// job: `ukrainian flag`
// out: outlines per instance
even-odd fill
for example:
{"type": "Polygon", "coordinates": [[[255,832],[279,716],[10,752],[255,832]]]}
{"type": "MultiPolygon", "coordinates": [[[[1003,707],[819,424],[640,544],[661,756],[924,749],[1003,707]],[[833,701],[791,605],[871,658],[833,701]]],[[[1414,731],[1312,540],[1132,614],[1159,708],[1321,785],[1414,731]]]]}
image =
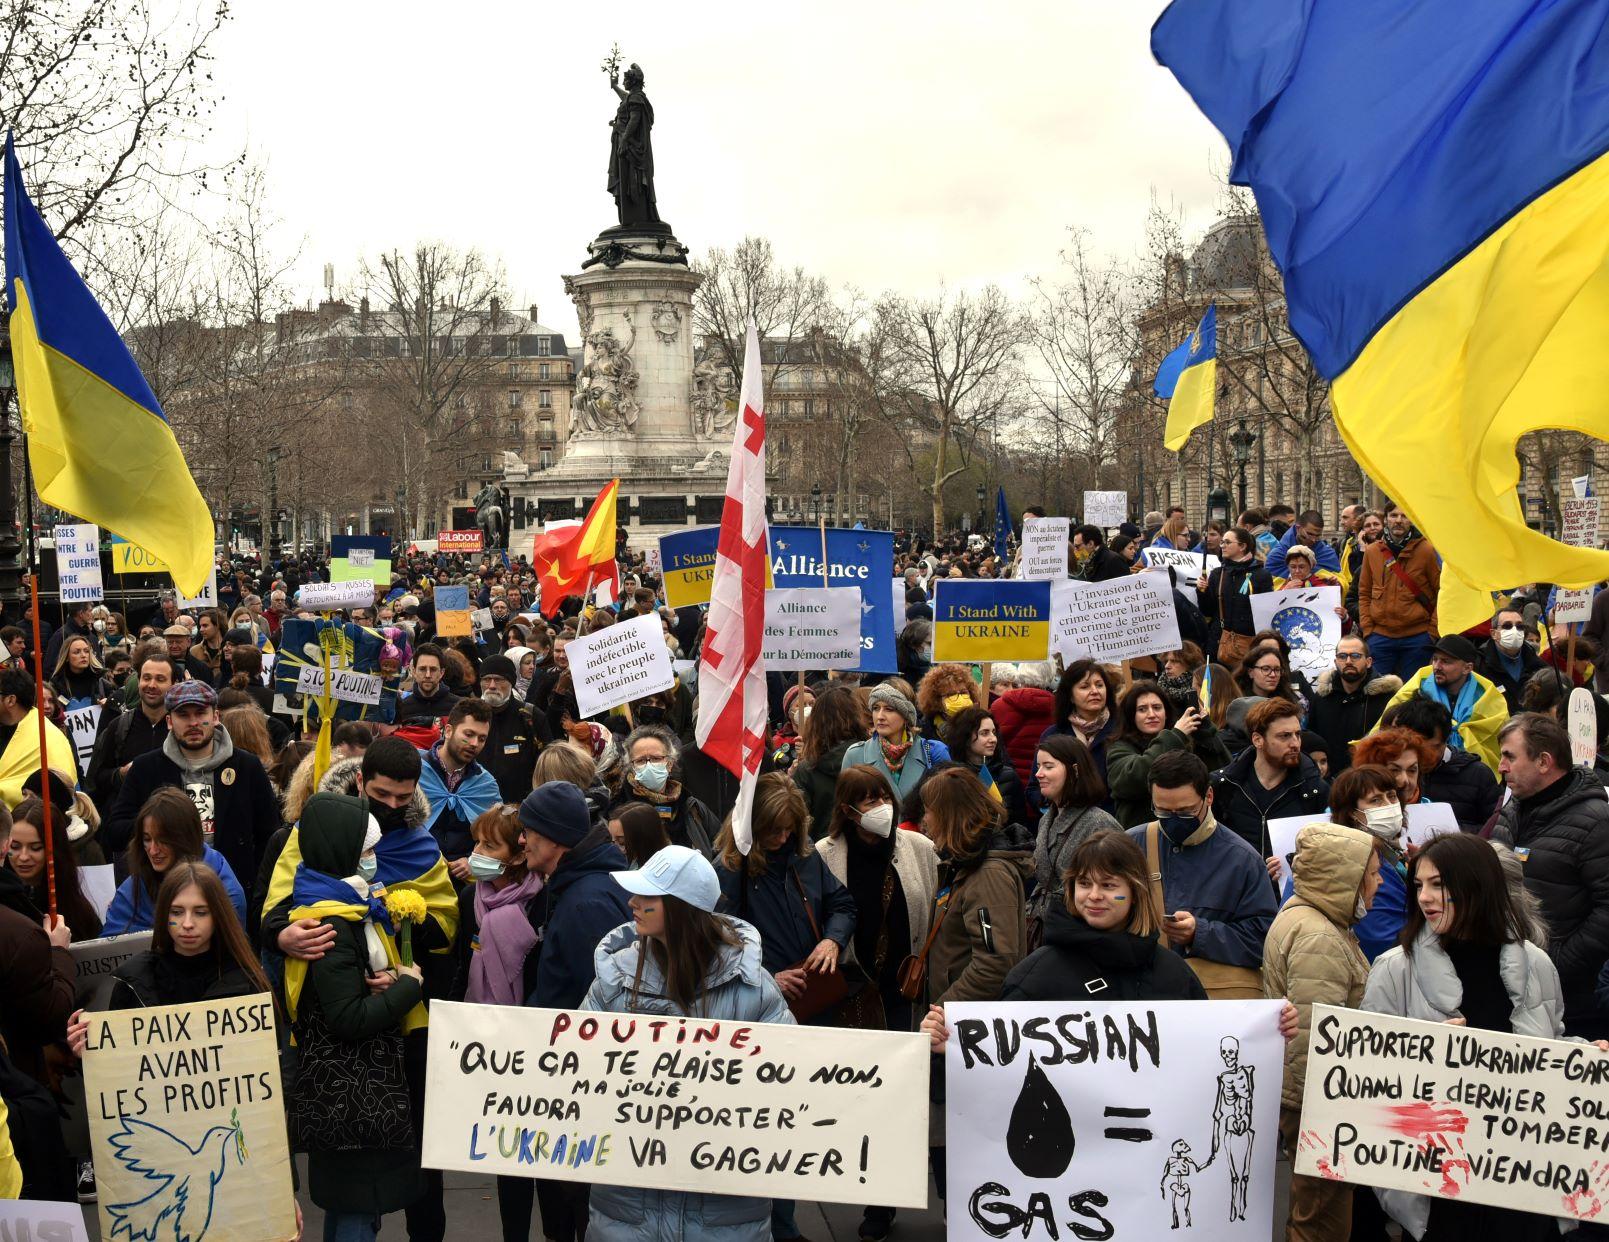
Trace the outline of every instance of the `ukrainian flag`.
{"type": "Polygon", "coordinates": [[[11,341],[19,400],[36,488],[46,503],[118,534],[169,567],[178,588],[193,596],[203,590],[213,563],[214,531],[211,513],[189,473],[173,431],[118,333],[69,262],[24,190],[21,171],[8,133],[4,161],[5,277],[11,341]]]}
{"type": "Polygon", "coordinates": [[[1210,422],[1214,415],[1214,401],[1217,382],[1216,369],[1216,307],[1213,303],[1207,309],[1195,331],[1163,359],[1157,370],[1153,386],[1156,396],[1170,400],[1163,444],[1170,451],[1181,452],[1193,430],[1210,422]]]}
{"type": "Polygon", "coordinates": [[[1283,273],[1289,323],[1330,385],[1336,423],[1357,460],[1430,538],[1446,562],[1439,613],[1442,632],[1455,632],[1487,618],[1486,590],[1531,580],[1581,587],[1609,577],[1609,553],[1564,545],[1527,528],[1517,491],[1516,440],[1527,432],[1558,427],[1609,439],[1609,156],[1609,0],[1174,0],[1152,29],[1152,47],[1230,143],[1232,181],[1254,189],[1271,253],[1283,273]]]}

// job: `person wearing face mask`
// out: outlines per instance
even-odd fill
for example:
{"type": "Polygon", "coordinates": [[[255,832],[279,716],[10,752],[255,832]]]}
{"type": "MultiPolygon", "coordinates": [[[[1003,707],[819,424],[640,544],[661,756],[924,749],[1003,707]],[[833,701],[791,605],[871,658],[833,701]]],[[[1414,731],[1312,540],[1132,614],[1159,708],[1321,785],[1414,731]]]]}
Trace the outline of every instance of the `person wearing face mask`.
{"type": "Polygon", "coordinates": [[[971,708],[984,706],[980,689],[973,681],[968,666],[954,663],[941,663],[931,667],[918,684],[915,698],[922,735],[932,740],[944,742],[954,755],[955,747],[950,738],[950,724],[961,712],[971,708]]]}
{"type": "Polygon", "coordinates": [[[688,846],[710,857],[721,822],[702,801],[685,790],[679,777],[680,742],[670,729],[660,724],[640,724],[629,734],[623,747],[627,762],[624,783],[611,801],[611,810],[628,802],[643,802],[655,808],[672,844],[688,846]]]}
{"type": "Polygon", "coordinates": [[[515,662],[506,655],[492,655],[482,661],[479,673],[480,697],[491,711],[487,736],[478,760],[497,782],[502,801],[516,805],[533,789],[533,772],[537,756],[551,739],[546,718],[521,701],[515,693],[517,674],[515,662]]]}
{"type": "Polygon", "coordinates": [[[1496,612],[1491,625],[1491,637],[1480,646],[1476,670],[1502,692],[1510,716],[1521,711],[1521,695],[1527,680],[1545,664],[1527,640],[1528,630],[1521,610],[1511,607],[1502,607],[1496,612]]]}

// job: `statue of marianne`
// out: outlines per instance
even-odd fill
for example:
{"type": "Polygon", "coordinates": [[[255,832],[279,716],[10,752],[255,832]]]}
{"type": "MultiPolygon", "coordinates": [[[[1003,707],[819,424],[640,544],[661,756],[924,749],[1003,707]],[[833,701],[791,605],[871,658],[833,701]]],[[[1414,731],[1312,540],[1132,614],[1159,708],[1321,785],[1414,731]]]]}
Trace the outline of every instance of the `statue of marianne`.
{"type": "Polygon", "coordinates": [[[633,62],[624,74],[624,90],[612,72],[610,76],[611,86],[621,101],[611,124],[611,151],[607,187],[615,199],[620,225],[660,224],[654,188],[654,165],[651,137],[654,116],[652,106],[643,90],[644,76],[639,66],[633,62]]]}

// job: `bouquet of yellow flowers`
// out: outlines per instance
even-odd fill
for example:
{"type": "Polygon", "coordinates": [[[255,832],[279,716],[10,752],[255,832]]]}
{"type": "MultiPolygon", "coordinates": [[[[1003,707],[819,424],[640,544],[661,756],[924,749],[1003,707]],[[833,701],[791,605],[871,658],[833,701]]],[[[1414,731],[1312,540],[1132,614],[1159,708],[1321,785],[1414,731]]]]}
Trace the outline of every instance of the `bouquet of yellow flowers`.
{"type": "Polygon", "coordinates": [[[397,931],[399,958],[403,966],[414,966],[411,934],[413,925],[424,921],[427,915],[427,906],[423,897],[416,891],[406,888],[397,888],[387,892],[384,898],[385,906],[397,931]]]}

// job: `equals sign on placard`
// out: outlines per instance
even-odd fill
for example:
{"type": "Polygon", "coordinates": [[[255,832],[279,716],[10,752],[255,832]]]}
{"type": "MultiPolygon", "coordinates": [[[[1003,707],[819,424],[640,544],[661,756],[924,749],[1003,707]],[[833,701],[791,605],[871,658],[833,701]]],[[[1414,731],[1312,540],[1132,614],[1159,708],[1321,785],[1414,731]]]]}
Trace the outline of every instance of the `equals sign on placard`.
{"type": "MultiPolygon", "coordinates": [[[[1105,1138],[1138,1143],[1151,1142],[1154,1136],[1151,1130],[1141,1127],[1109,1126],[1104,1130],[1105,1138]]],[[[1129,1119],[1138,1120],[1148,1118],[1151,1110],[1143,1108],[1106,1107],[1103,1115],[1108,1119],[1129,1119]]]]}

